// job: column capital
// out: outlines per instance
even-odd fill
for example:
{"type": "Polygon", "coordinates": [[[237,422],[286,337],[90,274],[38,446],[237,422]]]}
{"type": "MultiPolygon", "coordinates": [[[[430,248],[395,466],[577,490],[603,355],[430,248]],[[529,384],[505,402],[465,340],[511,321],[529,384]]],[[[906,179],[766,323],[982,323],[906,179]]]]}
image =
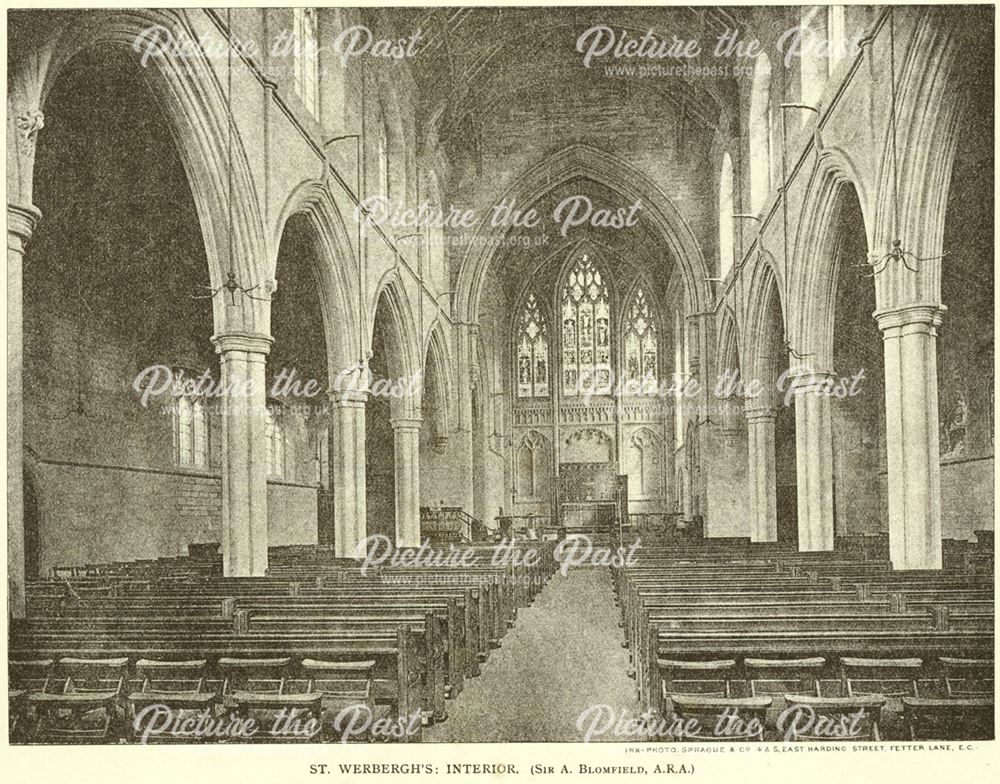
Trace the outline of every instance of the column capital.
{"type": "Polygon", "coordinates": [[[273,340],[269,335],[241,332],[232,332],[212,336],[211,340],[215,347],[217,355],[235,351],[268,355],[270,351],[273,340]]]}
{"type": "Polygon", "coordinates": [[[831,372],[823,370],[814,370],[804,367],[790,368],[787,376],[789,388],[794,395],[821,392],[832,387],[834,376],[831,372]]]}
{"type": "Polygon", "coordinates": [[[328,391],[328,397],[333,404],[343,407],[365,407],[370,392],[366,390],[350,389],[342,390],[333,389],[328,391]]]}
{"type": "Polygon", "coordinates": [[[399,416],[390,418],[390,424],[393,430],[405,431],[419,431],[422,423],[422,418],[418,417],[399,416]]]}
{"type": "Polygon", "coordinates": [[[942,304],[926,302],[928,303],[912,303],[875,311],[873,315],[877,322],[879,328],[884,332],[890,329],[903,327],[911,325],[925,325],[928,331],[940,325],[942,321],[942,317],[947,308],[942,304]]]}
{"type": "Polygon", "coordinates": [[[775,421],[777,411],[771,406],[762,407],[758,405],[752,407],[748,406],[745,410],[745,416],[748,424],[752,424],[760,422],[775,421]]]}
{"type": "Polygon", "coordinates": [[[33,205],[20,205],[8,203],[7,212],[8,233],[13,234],[25,242],[30,239],[37,224],[42,216],[41,211],[33,205]]]}

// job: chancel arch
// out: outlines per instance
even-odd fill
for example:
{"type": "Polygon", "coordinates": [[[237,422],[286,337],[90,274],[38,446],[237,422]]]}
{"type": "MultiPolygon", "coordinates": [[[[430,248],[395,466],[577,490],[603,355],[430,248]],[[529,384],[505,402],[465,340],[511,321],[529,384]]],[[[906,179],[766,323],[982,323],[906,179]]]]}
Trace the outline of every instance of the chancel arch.
{"type": "MultiPolygon", "coordinates": [[[[642,215],[650,222],[668,253],[676,262],[685,283],[684,292],[691,312],[701,312],[709,300],[706,278],[708,274],[704,256],[690,227],[664,193],[644,174],[619,158],[587,145],[573,144],[538,163],[520,177],[502,196],[502,200],[527,205],[533,204],[563,184],[583,177],[617,194],[616,202],[626,205],[639,201],[643,204],[642,215]]],[[[489,277],[487,273],[504,244],[503,240],[510,228],[501,222],[493,224],[485,218],[477,228],[477,234],[489,239],[470,246],[461,264],[456,295],[458,311],[463,319],[474,323],[477,319],[484,286],[489,277]]]]}

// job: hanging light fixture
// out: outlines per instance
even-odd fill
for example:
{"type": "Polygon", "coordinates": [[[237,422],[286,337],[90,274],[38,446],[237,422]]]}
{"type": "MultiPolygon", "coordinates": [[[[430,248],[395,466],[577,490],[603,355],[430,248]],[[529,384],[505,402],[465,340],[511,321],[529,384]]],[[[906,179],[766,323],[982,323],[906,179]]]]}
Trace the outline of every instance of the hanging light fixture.
{"type": "Polygon", "coordinates": [[[252,300],[271,301],[273,290],[268,290],[268,296],[254,296],[252,292],[257,291],[261,286],[255,285],[248,287],[241,285],[233,268],[233,175],[233,157],[232,153],[234,120],[232,110],[232,57],[233,51],[231,9],[226,10],[227,69],[226,115],[227,123],[227,208],[228,218],[227,241],[228,270],[226,280],[219,287],[201,286],[197,287],[209,291],[209,294],[199,295],[192,295],[191,299],[211,299],[222,292],[228,293],[231,305],[235,306],[237,291],[252,300]]]}
{"type": "Polygon", "coordinates": [[[791,346],[790,342],[786,339],[783,343],[783,347],[785,351],[796,359],[801,360],[815,355],[813,353],[801,353],[797,351],[791,346]]]}
{"type": "Polygon", "coordinates": [[[938,256],[926,257],[919,257],[904,248],[902,241],[898,236],[900,227],[897,139],[897,105],[895,59],[895,34],[893,9],[889,8],[890,46],[890,104],[892,183],[893,233],[898,237],[892,240],[890,249],[887,253],[873,261],[866,261],[856,266],[865,270],[863,277],[874,277],[885,271],[891,262],[900,262],[909,271],[915,273],[919,272],[921,263],[940,259],[947,255],[947,251],[938,256]]]}
{"type": "Polygon", "coordinates": [[[710,425],[714,426],[720,424],[712,420],[710,416],[706,415],[705,419],[698,419],[694,424],[696,429],[701,427],[705,425],[710,425]]]}

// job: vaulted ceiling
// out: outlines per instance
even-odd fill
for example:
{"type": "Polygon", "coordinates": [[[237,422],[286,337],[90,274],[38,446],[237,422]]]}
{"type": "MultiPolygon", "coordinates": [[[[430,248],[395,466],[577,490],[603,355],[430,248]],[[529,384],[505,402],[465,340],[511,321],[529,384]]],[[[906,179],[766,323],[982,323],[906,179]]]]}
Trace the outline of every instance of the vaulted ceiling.
{"type": "MultiPolygon", "coordinates": [[[[468,8],[400,9],[392,15],[398,30],[422,30],[420,54],[412,60],[412,71],[419,87],[418,133],[422,136],[433,129],[447,149],[479,142],[468,137],[482,118],[502,107],[523,104],[529,108],[534,97],[546,95],[554,84],[568,96],[592,83],[607,81],[603,67],[610,57],[586,68],[575,44],[582,33],[595,25],[609,26],[616,34],[639,38],[649,30],[661,39],[698,40],[702,45],[702,62],[714,59],[708,53],[718,36],[728,29],[749,27],[750,8],[671,7],[565,8],[468,8]]],[[[704,78],[653,77],[618,80],[618,91],[640,91],[660,105],[669,105],[673,113],[683,113],[691,122],[711,131],[736,113],[736,84],[732,79],[704,78]]],[[[602,108],[594,105],[589,109],[598,113],[602,108]]],[[[644,61],[633,59],[628,62],[638,64],[644,61]]]]}

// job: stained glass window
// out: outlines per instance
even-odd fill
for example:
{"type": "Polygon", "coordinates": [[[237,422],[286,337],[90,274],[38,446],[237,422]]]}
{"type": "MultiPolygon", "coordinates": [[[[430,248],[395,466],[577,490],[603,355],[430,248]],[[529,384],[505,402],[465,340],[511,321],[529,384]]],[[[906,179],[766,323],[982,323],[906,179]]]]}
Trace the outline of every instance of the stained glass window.
{"type": "Polygon", "coordinates": [[[563,369],[563,394],[574,397],[583,393],[609,394],[611,385],[610,342],[610,305],[607,285],[599,268],[584,254],[574,266],[563,289],[561,301],[563,369]]]}
{"type": "Polygon", "coordinates": [[[657,330],[654,317],[650,309],[648,301],[641,287],[637,287],[628,309],[624,328],[625,372],[628,391],[646,394],[655,392],[658,384],[658,363],[657,330]]]}
{"type": "Polygon", "coordinates": [[[517,355],[517,394],[518,398],[547,397],[549,393],[549,373],[548,330],[546,321],[540,305],[534,294],[529,294],[521,315],[518,332],[517,355]]]}

